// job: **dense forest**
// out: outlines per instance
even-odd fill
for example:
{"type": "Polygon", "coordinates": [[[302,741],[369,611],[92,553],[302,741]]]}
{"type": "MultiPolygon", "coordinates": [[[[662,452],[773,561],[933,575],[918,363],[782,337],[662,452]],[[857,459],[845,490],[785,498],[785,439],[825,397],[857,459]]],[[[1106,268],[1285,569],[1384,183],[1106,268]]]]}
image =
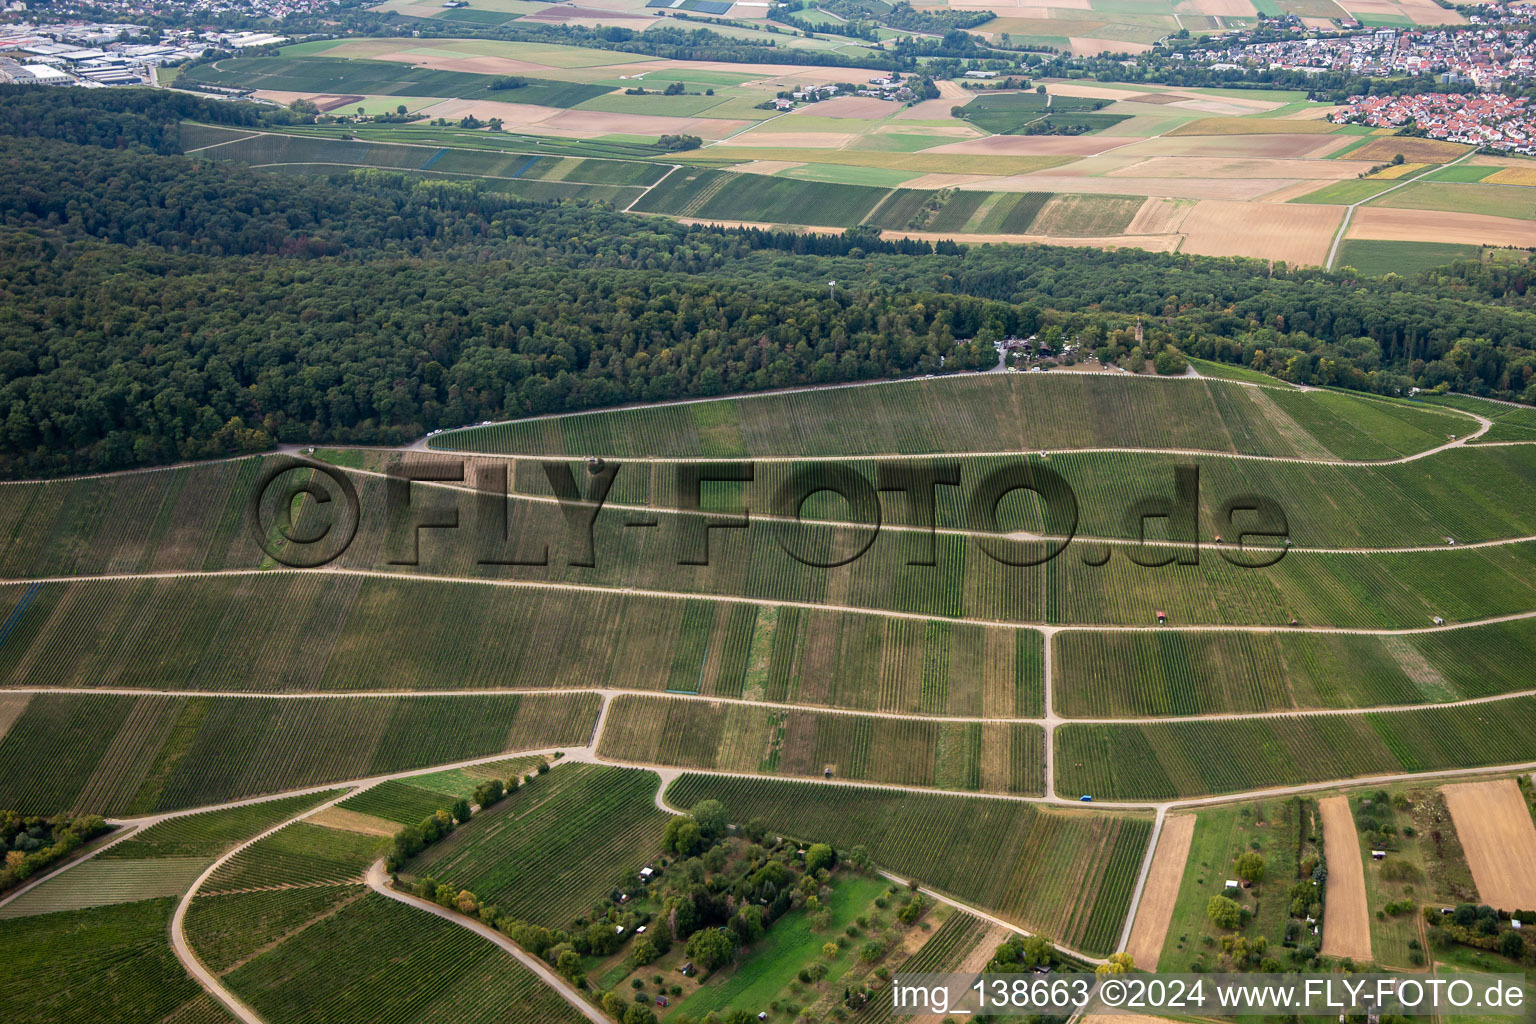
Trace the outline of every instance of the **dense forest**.
{"type": "Polygon", "coordinates": [[[13,476],[128,467],[263,448],[279,441],[402,442],[434,429],[492,418],[787,386],[977,368],[994,363],[993,339],[1047,328],[1114,359],[1125,353],[1128,328],[1145,320],[1149,362],[1163,348],[1262,368],[1292,380],[1392,392],[1413,384],[1536,402],[1536,303],[1526,262],[1464,262],[1407,280],[1175,254],[888,241],[867,228],[838,236],[686,226],[591,205],[532,203],[487,190],[477,181],[434,181],[378,170],[299,178],[159,152],[176,117],[254,117],[250,106],[129,90],[0,90],[0,161],[10,186],[0,194],[0,414],[0,474],[13,476]]]}

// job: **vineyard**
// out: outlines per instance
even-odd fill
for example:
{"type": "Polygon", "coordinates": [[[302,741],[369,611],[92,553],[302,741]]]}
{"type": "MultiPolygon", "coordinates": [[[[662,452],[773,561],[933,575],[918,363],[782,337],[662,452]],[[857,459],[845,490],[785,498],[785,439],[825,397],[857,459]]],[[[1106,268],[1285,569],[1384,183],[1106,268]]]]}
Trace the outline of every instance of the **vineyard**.
{"type": "Polygon", "coordinates": [[[1536,698],[1522,697],[1477,705],[1341,715],[1115,725],[1067,723],[1056,731],[1056,789],[1062,794],[1092,793],[1097,799],[1162,800],[1392,773],[1430,771],[1536,761],[1536,698]]]}
{"type": "Polygon", "coordinates": [[[228,1021],[228,1016],[180,1017],[180,1013],[194,1014],[206,1007],[208,998],[179,964],[166,938],[174,901],[168,898],[5,921],[0,933],[0,1019],[38,1024],[134,1024],[165,1020],[228,1021]]]}
{"type": "Polygon", "coordinates": [[[186,936],[200,959],[213,971],[223,973],[251,954],[315,919],[361,898],[366,890],[360,885],[321,886],[298,888],[270,889],[224,895],[199,895],[191,901],[185,921],[186,936]]]}
{"type": "Polygon", "coordinates": [[[1536,659],[1536,620],[1530,619],[1401,637],[1311,633],[1115,633],[1069,630],[1056,636],[1053,698],[1058,712],[1069,717],[1132,717],[1439,703],[1531,688],[1532,680],[1525,668],[1536,659]]]}
{"type": "Polygon", "coordinates": [[[649,771],[566,763],[536,778],[409,862],[404,870],[415,877],[429,875],[475,893],[483,903],[496,905],[508,916],[551,927],[564,927],[659,854],[667,816],[654,806],[659,778],[649,771]]]}
{"type": "Polygon", "coordinates": [[[360,881],[369,865],[382,853],[387,842],[376,836],[345,831],[298,821],[244,849],[217,869],[199,891],[209,895],[269,887],[343,883],[360,881]]]}
{"type": "Polygon", "coordinates": [[[226,809],[179,816],[162,821],[102,852],[99,859],[147,859],[165,857],[183,857],[214,858],[230,847],[270,828],[338,795],[341,791],[331,791],[263,801],[226,809]]]}
{"type": "MultiPolygon", "coordinates": [[[[1236,495],[1259,494],[1275,499],[1284,510],[1292,542],[1300,547],[1394,547],[1443,545],[1448,535],[1463,543],[1536,535],[1535,448],[1516,446],[1453,448],[1413,462],[1376,465],[1346,465],[1139,452],[1070,452],[1051,455],[956,456],[960,485],[937,487],[934,495],[937,526],[954,529],[988,529],[991,525],[976,514],[967,498],[989,474],[1004,467],[1050,468],[1070,485],[1078,502],[1077,534],[1084,536],[1136,539],[1140,534],[1127,515],[1136,500],[1148,496],[1173,496],[1176,468],[1191,465],[1200,472],[1200,535],[1214,557],[1215,536],[1236,540],[1235,528],[1221,513],[1223,503],[1236,495]]],[[[677,468],[673,463],[622,463],[608,501],[679,508],[677,468]]],[[[755,463],[753,481],[740,485],[740,503],[757,513],[774,508],[773,496],[788,481],[826,464],[786,460],[755,463]]],[[[516,493],[543,496],[553,494],[538,459],[519,459],[510,474],[516,493]]],[[[802,517],[848,521],[851,511],[842,499],[814,497],[801,508],[802,517]]],[[[1031,498],[1007,509],[1006,527],[1037,531],[1042,527],[1039,504],[1031,498]]],[[[882,522],[894,525],[929,525],[913,521],[909,504],[893,494],[882,497],[882,522]]],[[[856,460],[837,466],[876,486],[878,460],[856,460]]],[[[380,472],[389,464],[378,458],[380,472]]]]}
{"type": "Polygon", "coordinates": [[[1495,425],[1478,441],[1483,443],[1536,440],[1536,411],[1529,407],[1512,405],[1459,395],[1439,395],[1428,400],[1434,404],[1475,413],[1493,420],[1495,425]]]}
{"type": "Polygon", "coordinates": [[[108,905],[128,903],[158,897],[181,896],[207,866],[210,859],[196,857],[162,857],[148,860],[92,859],[43,882],[0,907],[0,920],[108,905]]]}
{"type": "Polygon", "coordinates": [[[1066,448],[1160,447],[1307,458],[1385,460],[1444,444],[1450,434],[1470,434],[1477,424],[1455,411],[1339,393],[1250,387],[1223,381],[1160,380],[1101,375],[1048,373],[985,375],[898,382],[560,416],[457,430],[433,438],[430,445],[437,450],[513,454],[623,457],[654,456],[848,455],[994,452],[1066,448]]]}
{"type": "Polygon", "coordinates": [[[35,813],[74,809],[112,815],[201,806],[254,795],[492,755],[502,751],[587,742],[600,700],[592,694],[443,698],[268,699],[60,694],[35,694],[0,742],[0,805],[35,813]]]}
{"type": "Polygon", "coordinates": [[[227,974],[224,982],[266,1019],[303,1024],[406,1024],[419,1021],[451,1021],[466,1024],[580,1024],[584,1017],[504,952],[469,930],[371,892],[227,974]]]}
{"type": "Polygon", "coordinates": [[[720,800],[734,822],[762,818],[771,827],[806,841],[825,841],[845,849],[862,844],[881,867],[952,895],[1085,953],[1107,954],[1116,943],[1151,830],[1150,819],[1133,815],[1050,810],[1020,802],[970,799],[884,790],[854,790],[817,784],[690,775],[684,775],[669,787],[665,798],[672,806],[687,807],[707,797],[720,800]]]}
{"type": "MultiPolygon", "coordinates": [[[[899,964],[900,972],[908,974],[957,972],[965,958],[988,934],[990,926],[979,917],[957,911],[927,939],[916,953],[899,964]]],[[[881,987],[868,1005],[853,1018],[859,1024],[888,1024],[897,1020],[890,987],[881,987]]]]}
{"type": "MultiPolygon", "coordinates": [[[[32,595],[0,649],[0,680],[26,686],[131,686],[263,692],[601,686],[689,692],[871,710],[1000,717],[1038,716],[1041,698],[1040,635],[1005,628],[889,619],[862,614],[573,591],[487,588],[459,583],[295,574],[223,578],[72,582],[41,585],[32,595]],[[294,645],[285,625],[304,621],[311,644],[294,645]],[[562,644],[540,643],[548,636],[563,636],[562,644]],[[209,656],[211,637],[223,656],[209,656]]],[[[25,593],[14,587],[0,599],[25,600],[25,593]]]]}
{"type": "Polygon", "coordinates": [[[1039,795],[1043,790],[1043,728],[1029,723],[964,723],[774,709],[671,698],[619,697],[610,705],[599,753],[615,760],[724,771],[826,777],[949,789],[1039,795]]]}
{"type": "Polygon", "coordinates": [[[348,810],[377,817],[403,825],[416,823],[440,809],[450,810],[456,798],[436,790],[421,788],[406,781],[388,780],[342,802],[340,806],[348,810]]]}

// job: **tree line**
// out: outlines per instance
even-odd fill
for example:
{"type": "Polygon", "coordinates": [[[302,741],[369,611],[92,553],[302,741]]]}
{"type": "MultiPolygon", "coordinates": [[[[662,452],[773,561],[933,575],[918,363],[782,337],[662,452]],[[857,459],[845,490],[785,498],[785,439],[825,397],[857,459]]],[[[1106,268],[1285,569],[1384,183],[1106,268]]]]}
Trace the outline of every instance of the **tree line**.
{"type": "Polygon", "coordinates": [[[313,177],[280,175],[199,158],[155,154],[167,135],[143,125],[188,113],[240,123],[250,106],[132,89],[0,91],[0,160],[10,187],[0,194],[1,321],[8,343],[0,358],[0,473],[11,476],[116,469],[263,449],[276,442],[402,443],[433,429],[482,420],[773,388],[981,368],[996,362],[992,341],[1046,329],[1106,358],[1176,361],[1179,353],[1254,367],[1294,381],[1392,393],[1417,385],[1536,402],[1536,313],[1527,261],[1468,260],[1406,279],[1183,254],[886,240],[872,227],[831,235],[708,227],[622,214],[599,204],[530,202],[489,190],[482,181],[444,181],[373,169],[313,177]],[[1139,320],[1148,340],[1139,347],[1129,337],[1139,320]]]}

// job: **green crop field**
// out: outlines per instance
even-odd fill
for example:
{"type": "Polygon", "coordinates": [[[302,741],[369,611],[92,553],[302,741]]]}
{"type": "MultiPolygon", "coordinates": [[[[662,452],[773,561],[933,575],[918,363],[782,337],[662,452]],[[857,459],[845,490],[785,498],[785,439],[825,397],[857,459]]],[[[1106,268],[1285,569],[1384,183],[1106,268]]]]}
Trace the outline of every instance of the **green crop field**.
{"type": "Polygon", "coordinates": [[[244,849],[218,868],[199,891],[211,895],[261,887],[333,884],[360,881],[370,863],[380,855],[388,843],[379,836],[350,832],[300,821],[285,826],[273,834],[244,849]]]}
{"type": "Polygon", "coordinates": [[[528,78],[524,87],[495,90],[489,86],[498,76],[419,68],[395,62],[318,57],[235,57],[184,72],[182,80],[226,87],[337,95],[352,94],[476,99],[569,108],[612,90],[606,86],[528,78]]]}
{"type": "MultiPolygon", "coordinates": [[[[7,921],[0,930],[0,1016],[9,1021],[25,1021],[40,1024],[78,1024],[83,1021],[104,1024],[131,1024],[167,1020],[180,1013],[195,1013],[206,1006],[207,997],[180,965],[166,938],[174,901],[164,897],[130,904],[64,912],[7,921]]],[[[226,1021],[230,1018],[218,1009],[196,1019],[202,1021],[226,1021]]]]}
{"type": "Polygon", "coordinates": [[[410,781],[388,780],[344,801],[339,805],[349,810],[396,822],[402,825],[415,824],[440,809],[449,811],[455,802],[455,797],[432,789],[420,788],[410,781]]]}
{"type": "Polygon", "coordinates": [[[805,841],[826,841],[843,849],[862,844],[880,866],[971,903],[1086,953],[1105,953],[1116,944],[1150,834],[1151,821],[1141,816],[1049,810],[1018,801],[981,800],[873,789],[852,790],[823,784],[684,775],[667,789],[667,801],[684,808],[706,798],[720,799],[734,822],[762,818],[770,827],[805,841]]]}
{"type": "Polygon", "coordinates": [[[418,877],[428,875],[473,892],[484,903],[494,905],[510,917],[561,929],[658,855],[668,816],[654,806],[660,779],[650,771],[568,763],[534,779],[408,863],[403,870],[418,877]]]}
{"type": "Polygon", "coordinates": [[[339,794],[340,790],[261,801],[223,810],[208,811],[168,818],[111,847],[100,855],[101,859],[142,859],[166,857],[196,857],[212,859],[230,847],[339,794]]]}
{"type": "Polygon", "coordinates": [[[208,865],[210,859],[197,857],[162,857],[148,860],[92,859],[47,880],[0,907],[0,920],[107,905],[128,903],[158,897],[181,896],[208,865]]]}
{"type": "Polygon", "coordinates": [[[191,901],[185,921],[186,937],[200,959],[212,970],[223,973],[252,954],[303,926],[360,899],[367,890],[362,885],[320,885],[303,887],[266,889],[221,895],[198,895],[191,901]]]}
{"type": "Polygon", "coordinates": [[[1448,631],[1404,636],[1274,633],[1119,633],[1069,631],[1056,635],[1054,694],[1057,712],[1073,717],[1127,717],[1439,703],[1529,689],[1533,683],[1525,667],[1536,661],[1536,618],[1448,631]]]}
{"type": "Polygon", "coordinates": [[[306,1024],[372,1024],[383,1021],[401,1023],[450,1020],[462,1024],[580,1024],[585,1018],[502,950],[462,927],[371,892],[227,974],[226,983],[267,1019],[306,1024]]]}
{"type": "Polygon", "coordinates": [[[116,814],[194,807],[254,795],[553,744],[586,742],[599,704],[596,695],[452,698],[357,698],[300,700],[60,694],[34,695],[0,742],[0,804],[38,813],[75,809],[116,814]]]}
{"type": "Polygon", "coordinates": [[[432,439],[432,448],[449,451],[610,457],[647,456],[853,455],[955,453],[1096,447],[1159,447],[1329,459],[1387,460],[1444,443],[1449,433],[1468,433],[1476,425],[1464,417],[1406,402],[1392,402],[1332,392],[1289,392],[1216,381],[1157,380],[1119,376],[1044,373],[969,376],[560,416],[449,432],[432,439]]]}
{"type": "Polygon", "coordinates": [[[884,188],[802,180],[703,169],[687,168],[672,173],[635,205],[635,210],[695,218],[800,223],[810,217],[814,223],[848,227],[862,222],[892,191],[884,188]]]}
{"type": "Polygon", "coordinates": [[[650,764],[797,776],[821,776],[902,785],[1021,794],[1040,794],[1043,790],[1041,750],[1044,730],[1030,723],[962,723],[774,709],[672,698],[620,697],[611,703],[599,750],[605,757],[650,764]]]}
{"type": "Polygon", "coordinates": [[[1520,697],[1478,705],[1341,715],[1115,725],[1067,724],[1056,731],[1057,792],[1091,794],[1099,799],[1161,800],[1392,773],[1430,771],[1536,761],[1536,697],[1520,697]]]}
{"type": "Polygon", "coordinates": [[[1352,266],[1363,273],[1377,276],[1393,273],[1406,276],[1446,265],[1457,261],[1478,258],[1480,246],[1453,243],[1384,241],[1347,239],[1341,247],[1335,262],[1335,266],[1352,266]]]}

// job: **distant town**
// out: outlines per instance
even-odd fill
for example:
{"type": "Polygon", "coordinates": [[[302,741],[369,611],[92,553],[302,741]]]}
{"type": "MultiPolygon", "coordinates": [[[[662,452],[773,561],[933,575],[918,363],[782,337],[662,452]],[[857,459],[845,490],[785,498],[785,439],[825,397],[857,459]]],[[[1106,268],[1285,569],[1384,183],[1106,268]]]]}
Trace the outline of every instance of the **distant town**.
{"type": "Polygon", "coordinates": [[[1536,74],[1536,34],[1528,29],[1475,28],[1421,29],[1415,30],[1384,28],[1345,35],[1318,36],[1252,43],[1244,33],[1233,37],[1228,43],[1183,54],[1183,60],[1210,61],[1215,68],[1280,69],[1307,72],[1334,72],[1377,78],[1399,75],[1437,76],[1443,84],[1469,84],[1482,89],[1494,89],[1506,82],[1528,81],[1536,74]]]}
{"type": "Polygon", "coordinates": [[[1524,97],[1510,97],[1489,92],[1470,95],[1433,93],[1398,97],[1382,96],[1369,97],[1357,96],[1330,118],[1337,122],[1352,122],[1386,128],[1415,127],[1431,138],[1473,145],[1506,152],[1532,153],[1532,140],[1536,138],[1536,123],[1524,97]]]}
{"type": "Polygon", "coordinates": [[[36,24],[22,22],[0,25],[0,84],[74,85],[92,87],[156,84],[156,69],[202,57],[210,49],[232,51],[279,44],[288,41],[284,36],[260,32],[197,32],[193,30],[157,31],[138,24],[85,22],[65,24],[36,24]]]}

